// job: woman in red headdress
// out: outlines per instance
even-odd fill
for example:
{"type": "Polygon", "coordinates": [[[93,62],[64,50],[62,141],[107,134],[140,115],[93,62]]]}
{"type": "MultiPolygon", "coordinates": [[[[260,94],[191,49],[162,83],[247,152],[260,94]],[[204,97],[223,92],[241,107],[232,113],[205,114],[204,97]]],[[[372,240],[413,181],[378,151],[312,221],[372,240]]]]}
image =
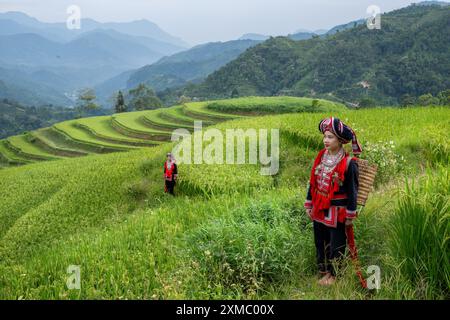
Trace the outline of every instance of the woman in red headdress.
{"type": "Polygon", "coordinates": [[[359,155],[362,150],[353,130],[337,118],[331,117],[319,122],[319,129],[323,134],[324,149],[320,150],[314,162],[311,172],[306,200],[304,204],[307,213],[313,222],[317,264],[320,275],[319,284],[330,285],[335,282],[336,272],[335,267],[345,253],[346,243],[346,227],[352,224],[357,215],[358,169],[356,158],[352,157],[344,150],[343,145],[352,141],[352,150],[354,155],[359,155]]]}

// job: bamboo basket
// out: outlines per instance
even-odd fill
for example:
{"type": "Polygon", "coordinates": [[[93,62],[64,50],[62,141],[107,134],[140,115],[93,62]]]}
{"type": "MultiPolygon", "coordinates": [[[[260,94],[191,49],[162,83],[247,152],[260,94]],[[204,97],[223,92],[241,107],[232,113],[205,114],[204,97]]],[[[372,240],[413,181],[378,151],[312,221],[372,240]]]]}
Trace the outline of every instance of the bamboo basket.
{"type": "Polygon", "coordinates": [[[358,180],[359,184],[358,188],[357,203],[359,205],[364,206],[368,198],[369,193],[374,190],[374,182],[377,171],[377,165],[369,163],[369,161],[364,159],[357,158],[357,162],[359,171],[358,180]]]}

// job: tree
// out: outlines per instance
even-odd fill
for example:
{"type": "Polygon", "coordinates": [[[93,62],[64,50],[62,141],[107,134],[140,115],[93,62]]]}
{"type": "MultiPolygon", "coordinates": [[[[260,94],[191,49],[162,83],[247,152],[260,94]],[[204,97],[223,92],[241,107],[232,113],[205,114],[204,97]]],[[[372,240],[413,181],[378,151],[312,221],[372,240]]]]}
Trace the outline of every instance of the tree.
{"type": "Polygon", "coordinates": [[[121,91],[119,90],[116,97],[115,110],[116,113],[121,113],[126,111],[126,107],[123,95],[121,91]]]}
{"type": "Polygon", "coordinates": [[[192,99],[190,97],[183,95],[178,99],[178,103],[176,104],[181,105],[183,105],[192,101],[192,99]]]}
{"type": "Polygon", "coordinates": [[[422,106],[427,106],[431,105],[438,104],[438,99],[434,97],[433,96],[431,93],[427,93],[429,94],[426,94],[419,96],[418,100],[418,104],[422,106]]]}
{"type": "Polygon", "coordinates": [[[442,105],[450,105],[450,89],[442,91],[438,94],[439,104],[442,105]]]}
{"type": "Polygon", "coordinates": [[[144,84],[140,84],[139,86],[134,89],[129,91],[130,98],[131,96],[130,105],[136,110],[146,110],[157,109],[163,107],[161,100],[157,97],[154,91],[149,87],[144,84]]]}
{"type": "Polygon", "coordinates": [[[359,106],[364,108],[364,107],[368,108],[369,107],[375,107],[376,105],[376,101],[372,98],[368,97],[365,97],[360,100],[359,106]]]}
{"type": "Polygon", "coordinates": [[[402,107],[406,107],[412,105],[414,105],[415,101],[414,97],[408,94],[405,94],[401,97],[400,102],[400,103],[402,107]]]}
{"type": "Polygon", "coordinates": [[[78,91],[77,104],[77,108],[79,115],[79,117],[82,117],[83,113],[87,113],[94,110],[99,109],[99,107],[95,102],[96,97],[95,92],[93,89],[89,88],[85,88],[78,91]]]}

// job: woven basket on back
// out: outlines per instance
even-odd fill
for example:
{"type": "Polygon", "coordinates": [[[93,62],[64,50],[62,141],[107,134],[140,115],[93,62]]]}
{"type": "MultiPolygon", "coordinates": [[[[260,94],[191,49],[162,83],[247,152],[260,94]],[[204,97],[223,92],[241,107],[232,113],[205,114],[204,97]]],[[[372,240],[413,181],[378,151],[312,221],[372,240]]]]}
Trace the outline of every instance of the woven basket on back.
{"type": "Polygon", "coordinates": [[[357,204],[359,205],[364,206],[367,200],[369,193],[373,190],[374,182],[377,171],[377,165],[369,163],[369,161],[364,159],[357,158],[356,162],[357,160],[359,170],[359,174],[358,179],[359,183],[357,199],[357,204]]]}

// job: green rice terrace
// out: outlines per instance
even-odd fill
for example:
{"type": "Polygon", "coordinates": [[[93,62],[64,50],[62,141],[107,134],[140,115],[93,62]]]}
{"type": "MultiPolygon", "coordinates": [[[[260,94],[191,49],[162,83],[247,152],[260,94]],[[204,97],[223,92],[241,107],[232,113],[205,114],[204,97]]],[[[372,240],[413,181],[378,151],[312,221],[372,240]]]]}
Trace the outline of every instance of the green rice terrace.
{"type": "MultiPolygon", "coordinates": [[[[155,110],[125,113],[106,116],[78,119],[59,123],[49,128],[45,128],[17,136],[10,137],[0,141],[0,163],[4,166],[12,166],[41,161],[83,156],[90,154],[94,154],[133,150],[142,147],[152,147],[171,140],[171,131],[182,128],[192,131],[194,127],[194,121],[202,121],[202,126],[209,126],[223,121],[241,118],[255,114],[254,110],[260,110],[259,113],[290,112],[301,112],[312,108],[312,99],[287,97],[279,98],[273,98],[253,97],[249,98],[201,103],[191,103],[181,106],[155,110]],[[229,112],[221,112],[224,105],[230,108],[229,112]]],[[[317,110],[342,110],[343,106],[325,100],[317,100],[317,110]]]]}
{"type": "Polygon", "coordinates": [[[249,97],[237,99],[188,103],[167,108],[72,120],[0,140],[0,299],[450,299],[450,188],[448,131],[450,127],[450,107],[375,108],[352,110],[331,101],[289,97],[249,97]],[[354,129],[363,148],[362,157],[378,165],[375,187],[355,224],[356,240],[363,272],[367,276],[367,267],[375,265],[381,269],[380,290],[366,291],[360,287],[350,261],[333,287],[317,286],[312,226],[303,208],[309,174],[314,157],[323,146],[317,122],[331,115],[338,117],[354,129]],[[280,129],[280,148],[279,171],[273,176],[260,175],[260,165],[180,164],[175,198],[164,193],[162,173],[165,154],[173,148],[172,131],[181,128],[193,131],[195,120],[202,120],[204,129],[280,129]],[[81,289],[72,290],[67,288],[68,268],[74,265],[81,269],[81,289]]]}

